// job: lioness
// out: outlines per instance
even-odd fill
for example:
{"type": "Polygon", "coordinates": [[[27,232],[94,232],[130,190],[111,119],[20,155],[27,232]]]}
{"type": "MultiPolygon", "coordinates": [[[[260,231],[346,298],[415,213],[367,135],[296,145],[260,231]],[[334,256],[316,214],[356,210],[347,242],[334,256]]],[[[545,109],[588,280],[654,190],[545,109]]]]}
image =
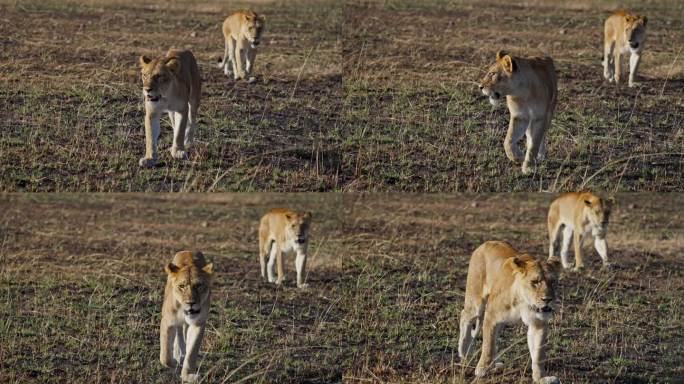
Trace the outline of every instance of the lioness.
{"type": "Polygon", "coordinates": [[[297,213],[288,209],[276,208],[264,215],[260,220],[259,233],[259,252],[262,277],[267,278],[270,283],[282,284],[284,277],[283,259],[282,252],[296,251],[296,258],[295,263],[297,275],[297,287],[302,288],[309,287],[304,282],[306,274],[306,264],[308,240],[311,218],[311,212],[297,213]],[[277,259],[277,281],[274,275],[274,267],[277,259]],[[266,254],[270,255],[267,266],[266,262],[266,254]]]}
{"type": "Polygon", "coordinates": [[[605,237],[607,232],[613,201],[603,199],[590,192],[574,192],[563,194],[550,204],[548,215],[549,251],[549,258],[554,256],[556,245],[559,239],[562,227],[562,244],[560,252],[563,268],[570,268],[569,254],[570,238],[574,239],[575,261],[575,270],[580,269],[584,266],[581,248],[582,242],[585,236],[590,233],[594,236],[594,245],[602,260],[605,267],[609,266],[607,245],[605,237]]]}
{"type": "Polygon", "coordinates": [[[182,365],[181,377],[184,382],[195,382],[198,378],[197,358],[203,336],[206,321],[209,313],[211,288],[213,269],[213,263],[207,263],[201,252],[182,251],[177,253],[172,262],[166,265],[167,281],[165,289],[160,330],[160,361],[164,366],[173,368],[182,365]]]}
{"type": "Polygon", "coordinates": [[[264,29],[265,17],[250,10],[239,10],[234,13],[225,19],[222,28],[225,42],[225,46],[223,58],[218,60],[218,68],[223,68],[227,77],[233,75],[235,80],[247,78],[250,83],[257,81],[251,74],[256,56],[256,49],[260,42],[262,33],[264,29]]]}
{"type": "Polygon", "coordinates": [[[145,113],[146,152],[144,157],[140,159],[139,165],[143,167],[155,166],[158,156],[157,145],[160,128],[160,117],[163,112],[167,112],[174,131],[173,142],[170,152],[174,159],[183,159],[186,155],[185,151],[191,144],[196,126],[201,90],[201,79],[196,61],[191,51],[180,51],[172,49],[168,51],[165,57],[154,59],[143,56],[139,58],[142,76],[145,113]]]}
{"type": "Polygon", "coordinates": [[[604,77],[611,82],[619,83],[621,78],[621,56],[626,53],[630,52],[628,86],[632,87],[636,85],[635,79],[646,35],[646,28],[647,18],[644,16],[640,16],[632,14],[627,11],[617,11],[606,19],[604,26],[604,57],[603,61],[604,71],[604,77]]]}
{"type": "Polygon", "coordinates": [[[545,134],[550,125],[557,99],[557,82],[553,60],[549,57],[533,57],[525,58],[512,56],[500,50],[496,56],[496,62],[491,66],[479,85],[480,89],[484,95],[488,96],[492,105],[497,105],[502,97],[506,96],[507,103],[511,116],[508,130],[504,143],[504,147],[506,154],[510,160],[518,163],[522,161],[522,173],[529,174],[532,170],[531,166],[546,156],[545,134]],[[526,152],[524,157],[517,143],[525,134],[527,138],[526,152]]]}
{"type": "Polygon", "coordinates": [[[487,241],[474,251],[470,260],[467,278],[464,308],[461,312],[459,342],[459,354],[461,361],[465,361],[473,340],[481,327],[483,331],[483,339],[481,356],[475,371],[476,377],[482,377],[498,358],[496,354],[496,339],[498,331],[503,324],[522,319],[528,327],[527,339],[532,362],[532,374],[534,382],[545,383],[559,382],[555,376],[544,377],[545,349],[548,325],[553,313],[554,289],[558,266],[557,261],[540,261],[527,254],[519,254],[509,243],[498,241],[487,241]]]}

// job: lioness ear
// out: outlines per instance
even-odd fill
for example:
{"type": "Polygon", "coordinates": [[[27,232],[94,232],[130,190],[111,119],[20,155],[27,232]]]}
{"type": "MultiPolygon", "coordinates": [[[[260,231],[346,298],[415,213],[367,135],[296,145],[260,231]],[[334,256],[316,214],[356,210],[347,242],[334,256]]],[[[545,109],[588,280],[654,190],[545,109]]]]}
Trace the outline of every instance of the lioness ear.
{"type": "Polygon", "coordinates": [[[213,272],[213,263],[209,263],[203,267],[202,270],[206,273],[211,275],[213,272]]]}
{"type": "Polygon", "coordinates": [[[165,267],[165,271],[169,274],[177,273],[180,269],[179,267],[172,263],[168,263],[165,267]]]}
{"type": "Polygon", "coordinates": [[[266,19],[265,15],[260,15],[256,18],[263,23],[263,21],[264,23],[266,19]]]}
{"type": "Polygon", "coordinates": [[[646,26],[647,22],[647,17],[645,16],[641,16],[641,19],[640,17],[643,26],[646,26]]]}
{"type": "Polygon", "coordinates": [[[175,58],[171,58],[166,62],[165,67],[171,71],[175,73],[176,73],[180,70],[181,66],[181,64],[179,60],[175,58]]]}
{"type": "Polygon", "coordinates": [[[289,214],[285,214],[285,216],[287,220],[291,220],[292,218],[293,217],[289,214]]]}
{"type": "Polygon", "coordinates": [[[515,271],[524,274],[526,271],[526,262],[523,260],[517,257],[513,257],[511,260],[512,265],[515,271]]]}
{"type": "Polygon", "coordinates": [[[496,59],[499,60],[504,59],[502,58],[508,55],[505,51],[501,50],[499,50],[496,55],[496,59]]]}
{"type": "Polygon", "coordinates": [[[513,73],[516,69],[517,67],[515,62],[513,58],[509,55],[505,55],[501,60],[502,65],[504,70],[509,73],[513,73]]]}
{"type": "Polygon", "coordinates": [[[310,220],[312,216],[312,213],[309,211],[308,211],[304,213],[302,217],[306,220],[310,220]]]}
{"type": "Polygon", "coordinates": [[[142,67],[146,66],[148,64],[152,61],[149,57],[142,55],[139,58],[139,65],[142,67]]]}

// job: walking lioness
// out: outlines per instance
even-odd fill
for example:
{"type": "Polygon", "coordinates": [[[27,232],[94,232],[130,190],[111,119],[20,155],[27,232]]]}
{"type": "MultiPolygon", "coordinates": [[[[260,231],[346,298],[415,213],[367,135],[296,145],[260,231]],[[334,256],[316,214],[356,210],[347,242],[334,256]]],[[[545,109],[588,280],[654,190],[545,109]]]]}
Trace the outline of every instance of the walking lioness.
{"type": "Polygon", "coordinates": [[[518,163],[522,162],[522,171],[525,175],[530,173],[534,164],[545,157],[546,152],[545,133],[549,129],[557,98],[557,83],[555,69],[553,61],[550,57],[533,57],[525,58],[512,56],[500,50],[496,57],[496,61],[489,69],[479,86],[482,93],[488,97],[492,105],[497,105],[501,98],[505,96],[511,116],[507,134],[504,143],[504,147],[506,154],[510,160],[518,163]],[[527,138],[525,155],[521,152],[518,143],[524,134],[527,138]]]}
{"type": "Polygon", "coordinates": [[[562,232],[562,244],[560,250],[561,261],[564,268],[571,268],[569,257],[570,238],[573,240],[575,255],[575,270],[580,269],[584,266],[581,246],[584,238],[590,233],[594,238],[594,245],[602,260],[604,266],[609,267],[606,237],[613,201],[603,199],[590,192],[572,192],[560,196],[550,205],[548,216],[549,254],[550,258],[554,256],[556,247],[562,232]]]}
{"type": "Polygon", "coordinates": [[[282,284],[284,278],[283,253],[292,251],[296,253],[295,263],[297,276],[297,286],[302,289],[309,286],[303,282],[306,276],[306,266],[308,239],[312,213],[308,212],[302,214],[286,209],[277,208],[270,211],[261,218],[259,229],[259,254],[262,277],[267,278],[270,283],[282,284]],[[273,271],[277,260],[277,281],[273,271]],[[270,256],[266,265],[266,255],[270,256]]]}
{"type": "Polygon", "coordinates": [[[183,160],[186,156],[186,151],[192,142],[196,127],[201,90],[201,79],[196,61],[191,51],[180,51],[171,49],[165,56],[154,60],[142,55],[139,59],[142,74],[145,115],[146,152],[144,157],[140,159],[139,165],[143,167],[155,166],[158,157],[157,144],[160,131],[160,117],[163,112],[168,112],[169,119],[173,127],[173,143],[170,151],[173,158],[183,160]]]}
{"type": "Polygon", "coordinates": [[[554,376],[544,377],[545,354],[548,323],[553,315],[554,288],[558,266],[557,261],[540,261],[527,254],[519,254],[510,244],[499,241],[487,241],[474,251],[469,264],[466,287],[464,308],[461,312],[459,342],[459,356],[464,363],[473,340],[481,328],[483,332],[482,353],[475,372],[477,377],[482,377],[497,361],[496,339],[498,331],[503,324],[521,320],[528,326],[527,339],[532,362],[532,375],[535,383],[555,383],[560,381],[554,376]]]}
{"type": "Polygon", "coordinates": [[[225,46],[223,58],[219,59],[218,68],[223,68],[227,77],[233,75],[235,80],[247,78],[250,83],[256,81],[256,78],[251,75],[255,60],[257,47],[260,43],[265,23],[265,17],[250,10],[239,10],[225,19],[222,28],[225,46]]]}
{"type": "Polygon", "coordinates": [[[182,251],[177,253],[172,262],[166,265],[167,279],[164,296],[160,329],[160,362],[167,367],[174,368],[182,365],[181,377],[184,382],[195,382],[198,378],[197,358],[202,340],[206,321],[209,313],[211,288],[213,269],[213,263],[207,263],[201,252],[182,251]]]}
{"type": "Polygon", "coordinates": [[[630,53],[628,86],[632,87],[636,85],[635,79],[645,41],[647,17],[632,14],[627,11],[617,11],[606,19],[604,26],[604,57],[603,61],[604,71],[604,77],[611,82],[619,83],[621,78],[621,56],[629,52],[630,53]]]}

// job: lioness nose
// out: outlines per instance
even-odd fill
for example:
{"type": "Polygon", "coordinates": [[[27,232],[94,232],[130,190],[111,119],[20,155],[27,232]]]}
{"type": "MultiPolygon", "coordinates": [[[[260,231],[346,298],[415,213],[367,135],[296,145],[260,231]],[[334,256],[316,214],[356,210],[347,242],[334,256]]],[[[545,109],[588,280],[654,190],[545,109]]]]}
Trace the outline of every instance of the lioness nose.
{"type": "Polygon", "coordinates": [[[554,299],[547,297],[542,299],[544,300],[543,301],[548,304],[549,303],[554,299]]]}
{"type": "Polygon", "coordinates": [[[144,91],[149,93],[150,91],[151,93],[152,89],[151,87],[146,87],[145,86],[144,91]]]}
{"type": "Polygon", "coordinates": [[[481,84],[479,85],[478,85],[480,90],[481,90],[485,87],[481,84]]]}

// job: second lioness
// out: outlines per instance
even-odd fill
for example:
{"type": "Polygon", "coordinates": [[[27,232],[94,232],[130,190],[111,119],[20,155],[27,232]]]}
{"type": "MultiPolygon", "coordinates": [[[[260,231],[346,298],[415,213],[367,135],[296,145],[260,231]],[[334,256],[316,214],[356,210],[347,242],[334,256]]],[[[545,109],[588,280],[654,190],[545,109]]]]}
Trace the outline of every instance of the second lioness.
{"type": "Polygon", "coordinates": [[[570,192],[562,195],[551,203],[548,214],[549,256],[553,258],[558,241],[562,239],[562,244],[560,250],[562,264],[564,268],[570,268],[569,251],[570,241],[572,237],[575,254],[575,270],[584,267],[582,252],[582,242],[589,233],[594,237],[594,245],[603,262],[604,266],[609,266],[606,237],[613,201],[609,199],[603,199],[590,192],[570,192]]]}
{"type": "Polygon", "coordinates": [[[311,212],[298,213],[288,209],[277,208],[270,211],[261,218],[259,229],[259,254],[262,277],[267,278],[270,283],[282,284],[284,277],[283,253],[292,251],[296,253],[295,263],[297,275],[297,287],[302,288],[309,286],[304,281],[306,274],[306,264],[308,240],[311,218],[311,212]],[[277,281],[274,271],[277,261],[277,281]],[[266,265],[266,255],[270,256],[266,265]]]}
{"type": "Polygon", "coordinates": [[[265,23],[265,19],[263,15],[258,15],[254,12],[250,10],[240,10],[227,17],[222,26],[225,47],[223,58],[219,60],[218,68],[224,68],[224,73],[228,76],[233,75],[235,80],[247,78],[250,83],[256,81],[255,77],[251,76],[252,70],[256,56],[256,51],[257,47],[260,43],[265,23]]]}
{"type": "Polygon", "coordinates": [[[560,383],[555,376],[545,376],[544,366],[548,323],[553,316],[554,287],[557,274],[557,261],[540,261],[529,255],[519,253],[508,243],[500,241],[487,241],[474,251],[470,260],[467,277],[464,308],[461,313],[458,356],[465,362],[474,338],[481,328],[483,333],[482,350],[475,372],[478,377],[484,376],[496,363],[497,356],[496,339],[500,329],[503,324],[521,320],[528,326],[527,339],[532,362],[532,375],[535,383],[560,383]]]}
{"type": "Polygon", "coordinates": [[[549,57],[518,57],[499,51],[496,57],[496,61],[489,69],[479,86],[483,94],[487,96],[493,105],[497,105],[501,98],[505,96],[509,110],[511,115],[508,130],[504,143],[504,147],[506,154],[510,160],[518,163],[522,162],[522,172],[526,174],[530,173],[536,161],[544,158],[546,153],[545,135],[550,126],[552,117],[557,101],[557,81],[553,60],[549,57]],[[524,135],[527,137],[526,144],[526,152],[524,156],[517,143],[524,135]]]}
{"type": "Polygon", "coordinates": [[[626,11],[617,11],[606,19],[604,26],[604,58],[603,62],[604,70],[604,77],[610,82],[614,82],[619,83],[621,78],[621,56],[629,52],[630,53],[629,64],[629,73],[628,84],[630,88],[636,85],[635,79],[644,46],[644,42],[646,37],[646,30],[647,18],[644,16],[638,16],[626,11]]]}
{"type": "Polygon", "coordinates": [[[183,160],[186,156],[186,149],[190,146],[195,132],[201,93],[201,80],[196,60],[190,51],[180,51],[172,49],[168,51],[165,57],[152,59],[142,55],[139,59],[142,74],[145,115],[146,152],[144,157],[140,159],[139,166],[146,167],[155,165],[158,158],[157,144],[160,131],[160,118],[162,113],[168,112],[169,119],[173,127],[173,143],[170,151],[173,158],[183,160]]]}

